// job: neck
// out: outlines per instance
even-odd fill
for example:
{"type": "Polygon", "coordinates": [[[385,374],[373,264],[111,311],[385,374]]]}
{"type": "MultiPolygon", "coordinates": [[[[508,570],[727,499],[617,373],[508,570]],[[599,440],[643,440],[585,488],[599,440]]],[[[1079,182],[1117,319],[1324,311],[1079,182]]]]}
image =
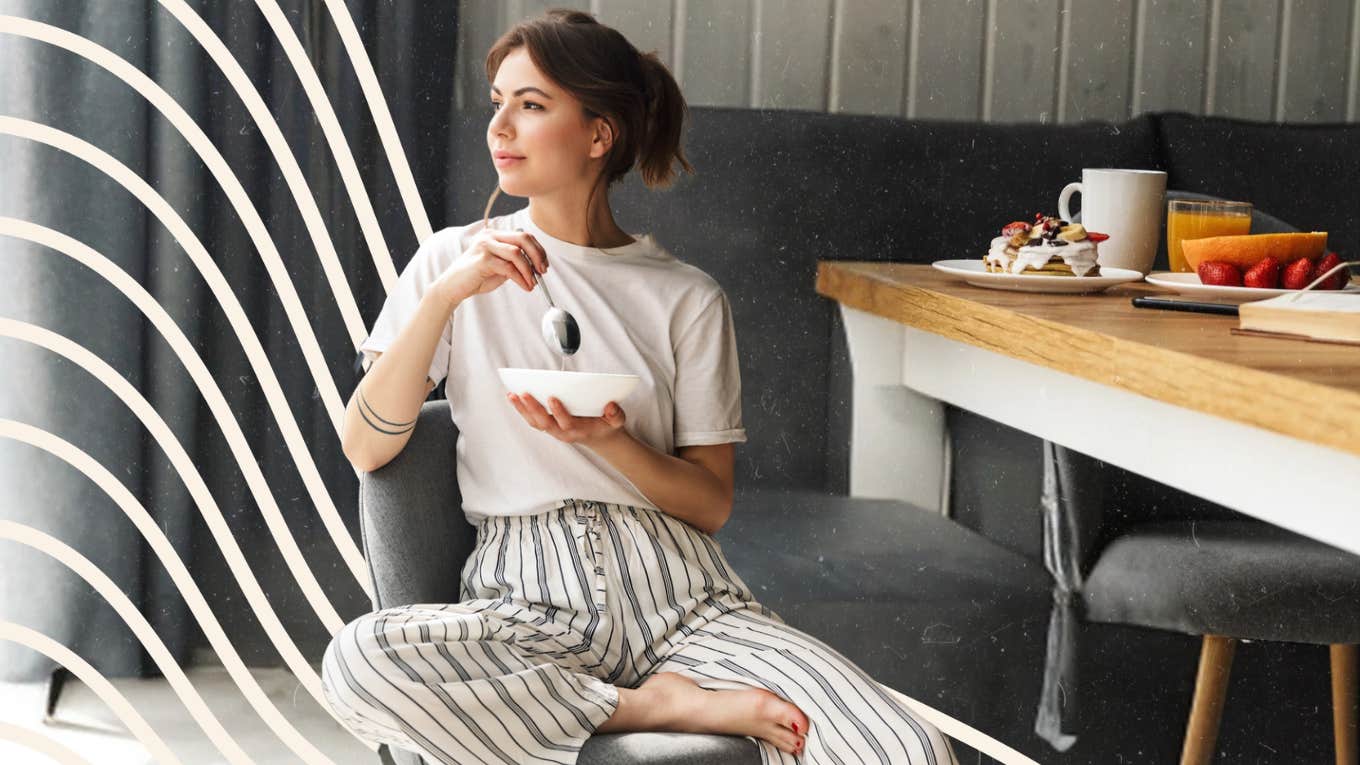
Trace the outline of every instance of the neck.
{"type": "Polygon", "coordinates": [[[584,199],[568,200],[551,197],[531,197],[529,203],[529,214],[535,225],[554,238],[584,247],[610,248],[623,246],[634,242],[633,238],[619,227],[613,218],[606,194],[598,193],[592,210],[586,212],[584,199]]]}

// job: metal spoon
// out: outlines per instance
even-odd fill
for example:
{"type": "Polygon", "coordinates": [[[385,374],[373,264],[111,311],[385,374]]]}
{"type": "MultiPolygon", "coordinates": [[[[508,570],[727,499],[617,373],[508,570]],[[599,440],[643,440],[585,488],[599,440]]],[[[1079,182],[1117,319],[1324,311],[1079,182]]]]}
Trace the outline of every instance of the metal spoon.
{"type": "MultiPolygon", "coordinates": [[[[545,342],[553,349],[565,355],[573,355],[580,348],[580,331],[576,320],[566,311],[556,307],[545,283],[541,279],[530,258],[523,256],[530,261],[530,269],[536,284],[541,288],[549,306],[541,319],[541,332],[545,342]]],[[[515,232],[522,232],[523,228],[516,228],[515,232]]]]}

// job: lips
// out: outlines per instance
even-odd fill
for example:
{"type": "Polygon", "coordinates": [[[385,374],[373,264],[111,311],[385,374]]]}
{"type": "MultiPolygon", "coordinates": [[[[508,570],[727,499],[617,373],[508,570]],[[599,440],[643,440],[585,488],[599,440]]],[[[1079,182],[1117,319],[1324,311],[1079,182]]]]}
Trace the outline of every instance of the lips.
{"type": "Polygon", "coordinates": [[[506,169],[524,160],[524,157],[512,154],[502,151],[497,151],[493,153],[493,162],[498,169],[506,169]]]}

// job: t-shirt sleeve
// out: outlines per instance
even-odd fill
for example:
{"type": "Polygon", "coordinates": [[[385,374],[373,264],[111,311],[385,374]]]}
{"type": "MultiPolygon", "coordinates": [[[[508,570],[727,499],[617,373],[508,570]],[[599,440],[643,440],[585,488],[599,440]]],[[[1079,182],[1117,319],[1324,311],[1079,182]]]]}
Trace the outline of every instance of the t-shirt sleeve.
{"type": "Polygon", "coordinates": [[[741,388],[739,364],[731,307],[725,294],[720,290],[707,303],[692,323],[682,333],[675,347],[676,378],[674,398],[675,410],[675,447],[745,442],[747,438],[741,416],[741,388]]]}
{"type": "MultiPolygon", "coordinates": [[[[426,291],[459,254],[460,229],[450,228],[434,233],[424,241],[400,275],[395,287],[389,294],[368,336],[360,345],[365,370],[373,362],[373,353],[386,351],[415,314],[426,291]]],[[[436,346],[427,375],[430,381],[437,384],[447,376],[451,352],[452,327],[451,322],[446,322],[436,346]]]]}

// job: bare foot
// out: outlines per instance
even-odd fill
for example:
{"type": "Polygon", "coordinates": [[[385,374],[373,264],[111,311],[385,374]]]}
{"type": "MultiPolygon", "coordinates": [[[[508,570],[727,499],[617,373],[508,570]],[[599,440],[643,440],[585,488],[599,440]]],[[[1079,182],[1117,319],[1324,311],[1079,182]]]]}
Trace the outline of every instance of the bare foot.
{"type": "Polygon", "coordinates": [[[788,753],[801,754],[808,727],[807,717],[794,705],[765,689],[757,688],[738,690],[705,690],[693,680],[677,673],[660,672],[647,679],[638,689],[656,693],[659,729],[681,732],[714,733],[758,737],[788,753]]]}

